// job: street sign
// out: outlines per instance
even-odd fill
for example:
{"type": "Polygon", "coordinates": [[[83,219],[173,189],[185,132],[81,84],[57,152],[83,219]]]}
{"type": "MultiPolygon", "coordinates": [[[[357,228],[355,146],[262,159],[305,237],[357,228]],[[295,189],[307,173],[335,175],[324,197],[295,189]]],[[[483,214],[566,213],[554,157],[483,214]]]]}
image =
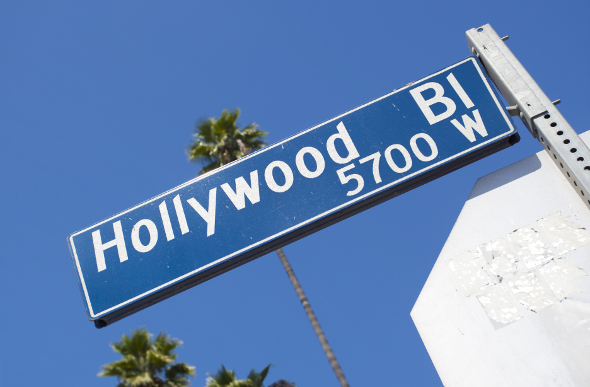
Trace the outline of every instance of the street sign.
{"type": "Polygon", "coordinates": [[[513,144],[518,141],[518,136],[505,109],[499,101],[476,58],[470,57],[458,63],[346,113],[195,179],[97,224],[70,235],[69,244],[88,316],[100,328],[287,244],[414,188],[513,144]]]}

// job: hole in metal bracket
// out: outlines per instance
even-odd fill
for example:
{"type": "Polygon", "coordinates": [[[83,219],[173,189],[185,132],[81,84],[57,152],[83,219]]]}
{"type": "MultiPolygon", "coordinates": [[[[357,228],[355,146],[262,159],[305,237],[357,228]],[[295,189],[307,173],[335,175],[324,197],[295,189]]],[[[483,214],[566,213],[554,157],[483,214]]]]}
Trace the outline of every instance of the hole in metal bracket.
{"type": "Polygon", "coordinates": [[[574,185],[577,186],[577,185],[576,181],[573,181],[574,185]]]}
{"type": "Polygon", "coordinates": [[[555,154],[554,153],[553,155],[556,160],[557,158],[555,154]]]}
{"type": "Polygon", "coordinates": [[[483,30],[483,28],[479,28],[478,27],[477,32],[482,32],[483,30]]]}
{"type": "Polygon", "coordinates": [[[545,120],[546,119],[549,119],[551,117],[550,114],[548,114],[544,115],[545,120]]]}
{"type": "Polygon", "coordinates": [[[564,168],[562,163],[560,163],[561,168],[564,168]]]}
{"type": "Polygon", "coordinates": [[[567,139],[563,141],[564,144],[568,144],[571,142],[569,141],[571,140],[567,139]]]}
{"type": "Polygon", "coordinates": [[[579,162],[584,161],[584,158],[583,157],[579,157],[578,156],[577,161],[581,161],[579,162]]]}
{"type": "Polygon", "coordinates": [[[552,127],[558,126],[557,125],[557,123],[555,122],[553,122],[549,125],[552,127]]]}
{"type": "Polygon", "coordinates": [[[568,172],[566,172],[568,177],[571,177],[570,173],[568,172]]]}
{"type": "Polygon", "coordinates": [[[571,148],[570,151],[572,153],[574,153],[578,150],[575,148],[571,148]]]}
{"type": "Polygon", "coordinates": [[[586,166],[585,165],[584,170],[590,170],[590,166],[586,166]]]}
{"type": "Polygon", "coordinates": [[[580,191],[582,196],[585,196],[584,192],[582,191],[580,191]]]}
{"type": "Polygon", "coordinates": [[[563,131],[559,131],[558,130],[557,135],[561,135],[559,136],[563,135],[563,131]]]}

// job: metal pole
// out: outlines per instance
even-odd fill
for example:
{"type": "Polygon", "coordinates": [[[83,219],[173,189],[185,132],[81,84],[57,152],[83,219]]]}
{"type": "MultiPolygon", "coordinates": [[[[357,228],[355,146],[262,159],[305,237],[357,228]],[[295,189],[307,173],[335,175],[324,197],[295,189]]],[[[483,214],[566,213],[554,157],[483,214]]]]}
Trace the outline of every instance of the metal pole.
{"type": "Polygon", "coordinates": [[[333,353],[329,344],[309,303],[306,296],[301,287],[286,257],[281,248],[276,251],[300,300],[305,310],[324,351],[342,387],[349,387],[349,385],[345,378],[340,366],[333,353]]]}
{"type": "Polygon", "coordinates": [[[494,30],[489,23],[478,28],[474,28],[466,32],[467,39],[471,53],[479,58],[487,72],[509,104],[508,111],[513,116],[519,116],[532,135],[536,137],[588,208],[590,208],[590,151],[555,106],[560,100],[553,102],[548,98],[504,42],[508,37],[501,38],[494,30]]]}

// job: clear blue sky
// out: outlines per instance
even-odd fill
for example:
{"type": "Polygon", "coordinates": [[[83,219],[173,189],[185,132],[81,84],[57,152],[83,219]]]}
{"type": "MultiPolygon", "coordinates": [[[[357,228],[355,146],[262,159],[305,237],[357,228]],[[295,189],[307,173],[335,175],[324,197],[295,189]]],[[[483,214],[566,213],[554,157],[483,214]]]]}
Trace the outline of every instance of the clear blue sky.
{"type": "MultiPolygon", "coordinates": [[[[204,386],[207,372],[215,372],[222,362],[244,378],[250,369],[274,364],[267,380],[290,379],[302,386],[337,386],[337,381],[277,256],[272,253],[99,331],[87,320],[65,237],[195,177],[200,165],[189,164],[185,153],[196,120],[237,106],[242,109],[241,123],[258,122],[272,143],[322,122],[469,56],[464,31],[490,22],[500,35],[510,35],[509,46],[551,99],[562,98],[561,111],[579,133],[588,127],[590,8],[588,1],[469,1],[257,2],[223,1],[218,2],[121,0],[96,3],[72,1],[5,1],[0,4],[0,236],[1,248],[0,315],[0,386],[114,386],[116,380],[96,378],[100,366],[118,358],[107,345],[135,327],[145,326],[153,333],[163,330],[185,341],[178,358],[198,367],[193,386],[204,386]]],[[[435,386],[441,383],[411,319],[409,313],[476,179],[542,149],[518,121],[522,141],[516,146],[328,228],[284,248],[351,386],[435,386]]]]}

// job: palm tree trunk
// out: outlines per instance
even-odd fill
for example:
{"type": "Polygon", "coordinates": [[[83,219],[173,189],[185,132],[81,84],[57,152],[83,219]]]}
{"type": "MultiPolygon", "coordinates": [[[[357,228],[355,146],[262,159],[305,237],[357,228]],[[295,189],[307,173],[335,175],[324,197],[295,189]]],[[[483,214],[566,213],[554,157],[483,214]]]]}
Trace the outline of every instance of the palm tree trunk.
{"type": "Polygon", "coordinates": [[[340,383],[341,387],[349,387],[349,385],[345,378],[340,366],[334,355],[328,342],[306,297],[286,257],[281,248],[276,251],[301,302],[305,310],[326,355],[340,383]]]}

